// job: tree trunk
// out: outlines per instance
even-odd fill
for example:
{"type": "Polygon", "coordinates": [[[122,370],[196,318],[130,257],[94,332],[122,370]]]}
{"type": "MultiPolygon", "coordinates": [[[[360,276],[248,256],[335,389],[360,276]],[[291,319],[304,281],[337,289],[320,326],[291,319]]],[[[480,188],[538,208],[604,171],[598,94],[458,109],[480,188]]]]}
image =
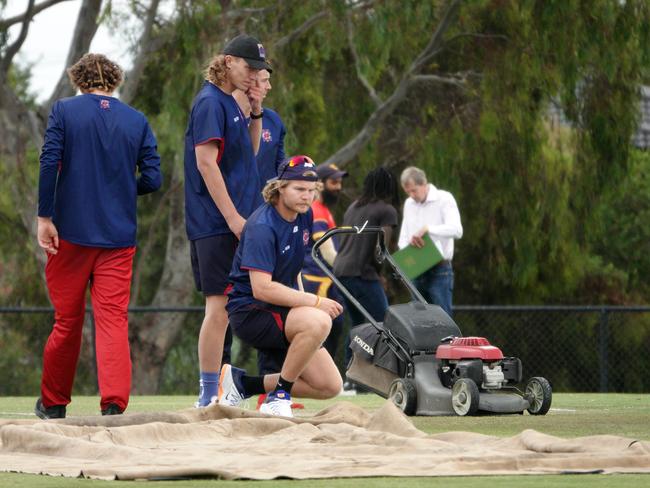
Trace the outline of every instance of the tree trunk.
{"type": "Polygon", "coordinates": [[[73,65],[83,54],[87,53],[98,27],[98,22],[102,4],[102,0],[84,0],[81,6],[75,29],[68,53],[64,69],[60,76],[56,86],[48,101],[42,108],[44,116],[47,116],[50,109],[56,100],[74,95],[75,89],[70,85],[67,74],[67,68],[73,65]]]}
{"type": "MultiPolygon", "coordinates": [[[[131,317],[131,331],[133,366],[133,385],[132,390],[134,394],[153,394],[157,392],[160,384],[163,367],[168,353],[177,338],[185,318],[185,314],[160,312],[131,317]]],[[[180,184],[178,189],[170,199],[170,209],[168,235],[163,272],[158,289],[151,305],[160,307],[172,304],[188,304],[193,292],[193,281],[190,269],[189,245],[185,231],[183,205],[184,207],[184,195],[180,184]]],[[[175,185],[179,179],[178,170],[174,169],[171,185],[175,185]]]]}
{"type": "Polygon", "coordinates": [[[29,110],[15,95],[7,85],[1,85],[0,90],[0,153],[3,162],[16,177],[10,188],[10,197],[13,202],[17,202],[15,209],[20,221],[29,236],[28,249],[43,266],[46,260],[45,253],[37,246],[36,229],[37,186],[33,182],[33,174],[39,170],[28,165],[33,162],[28,159],[28,151],[33,148],[41,148],[44,125],[43,121],[38,118],[35,112],[29,110]]]}

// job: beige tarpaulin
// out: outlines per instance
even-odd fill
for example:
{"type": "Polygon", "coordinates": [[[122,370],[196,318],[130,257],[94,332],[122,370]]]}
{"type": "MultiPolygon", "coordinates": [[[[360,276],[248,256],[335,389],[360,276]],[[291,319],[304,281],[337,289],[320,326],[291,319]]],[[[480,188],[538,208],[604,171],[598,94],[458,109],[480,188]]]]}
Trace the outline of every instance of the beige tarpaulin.
{"type": "Polygon", "coordinates": [[[211,476],[229,479],[316,478],[381,476],[431,476],[503,474],[546,474],[571,472],[650,473],[650,442],[612,436],[603,436],[563,439],[528,430],[508,439],[465,432],[428,435],[416,429],[404,415],[388,402],[377,412],[370,414],[352,404],[343,402],[323,410],[313,417],[292,419],[269,418],[252,411],[217,406],[162,414],[134,414],[111,417],[80,417],[54,421],[0,421],[0,471],[7,471],[108,479],[150,479],[211,476]]]}

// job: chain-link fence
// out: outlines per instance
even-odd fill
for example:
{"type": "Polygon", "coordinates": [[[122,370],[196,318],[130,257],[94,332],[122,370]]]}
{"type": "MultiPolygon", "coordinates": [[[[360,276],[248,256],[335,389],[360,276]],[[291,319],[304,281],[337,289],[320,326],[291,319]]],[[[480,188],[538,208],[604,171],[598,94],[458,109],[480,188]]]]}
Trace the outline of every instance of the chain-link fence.
{"type": "MultiPolygon", "coordinates": [[[[650,392],[650,307],[559,306],[456,306],[454,316],[464,336],[484,336],[507,356],[517,356],[523,361],[524,377],[543,376],[552,382],[555,392],[650,392]]],[[[37,390],[43,346],[51,327],[53,318],[52,309],[45,308],[0,308],[0,394],[32,394],[37,390]]],[[[177,307],[171,308],[135,307],[129,310],[131,319],[145,318],[140,314],[165,313],[179,314],[185,320],[175,344],[168,353],[160,385],[160,394],[196,393],[198,359],[196,350],[198,333],[203,315],[203,307],[177,307]]],[[[76,393],[96,393],[96,386],[92,348],[84,346],[75,387],[76,393]]],[[[255,355],[235,341],[233,352],[235,363],[255,369],[255,355]]],[[[92,325],[90,319],[85,341],[91,342],[92,325]]],[[[341,346],[337,359],[342,363],[343,352],[341,346]]]]}
{"type": "Polygon", "coordinates": [[[650,307],[515,307],[502,307],[460,306],[455,309],[455,319],[464,335],[477,335],[487,337],[492,344],[500,347],[504,355],[517,356],[522,360],[525,376],[544,376],[552,382],[555,391],[588,392],[650,392],[650,307]]]}

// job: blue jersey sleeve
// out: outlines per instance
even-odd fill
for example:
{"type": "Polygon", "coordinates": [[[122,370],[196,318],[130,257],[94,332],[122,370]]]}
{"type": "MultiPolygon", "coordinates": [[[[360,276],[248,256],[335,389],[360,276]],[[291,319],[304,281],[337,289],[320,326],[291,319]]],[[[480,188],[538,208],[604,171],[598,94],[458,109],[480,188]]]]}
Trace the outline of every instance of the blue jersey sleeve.
{"type": "Polygon", "coordinates": [[[48,124],[44,138],[44,143],[40,158],[39,192],[38,216],[43,217],[52,217],[54,210],[54,198],[57,178],[60,164],[63,157],[65,125],[62,104],[58,100],[52,107],[48,120],[48,124]]]}
{"type": "Polygon", "coordinates": [[[160,188],[162,181],[160,169],[160,158],[157,151],[157,142],[153,133],[148,123],[145,118],[143,140],[139,151],[138,164],[140,175],[137,181],[137,194],[141,195],[153,192],[160,188]]]}
{"type": "Polygon", "coordinates": [[[256,270],[273,274],[276,266],[277,257],[276,252],[276,240],[275,233],[267,225],[259,224],[254,224],[245,228],[245,233],[242,245],[241,269],[256,270]]]}
{"type": "MultiPolygon", "coordinates": [[[[211,141],[223,140],[225,136],[225,111],[223,106],[214,98],[204,98],[198,102],[194,108],[192,115],[193,119],[192,128],[192,137],[194,146],[202,145],[211,141]]],[[[219,155],[221,157],[221,150],[219,155]]]]}

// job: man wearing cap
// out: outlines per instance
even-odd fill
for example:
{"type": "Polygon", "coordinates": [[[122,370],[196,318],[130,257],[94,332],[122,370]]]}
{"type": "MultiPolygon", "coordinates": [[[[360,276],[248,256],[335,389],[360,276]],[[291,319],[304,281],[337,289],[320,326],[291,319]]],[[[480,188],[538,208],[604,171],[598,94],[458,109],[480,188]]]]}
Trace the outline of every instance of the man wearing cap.
{"type": "Polygon", "coordinates": [[[257,84],[258,72],[263,69],[270,70],[270,65],[266,62],[264,48],[258,40],[248,35],[239,35],[226,44],[222,52],[213,58],[206,71],[206,80],[194,100],[185,136],[185,203],[186,227],[190,245],[192,267],[197,288],[206,298],[205,314],[198,340],[198,351],[200,371],[200,392],[197,406],[206,406],[216,398],[219,371],[228,319],[225,307],[227,299],[228,275],[245,220],[260,202],[260,187],[255,155],[259,147],[262,124],[261,92],[257,84]],[[251,107],[250,124],[231,95],[236,88],[246,93],[251,107]]]}
{"type": "MultiPolygon", "coordinates": [[[[332,209],[338,201],[343,179],[348,173],[339,169],[334,163],[324,163],[317,166],[316,170],[319,180],[322,184],[322,188],[317,198],[312,205],[313,217],[313,231],[310,236],[309,245],[306,254],[302,272],[302,282],[306,291],[311,292],[321,297],[328,297],[342,304],[344,302],[342,297],[331,280],[314,261],[311,256],[311,251],[315,242],[319,239],[330,229],[337,226],[332,213],[332,209]]],[[[335,357],[343,327],[343,315],[339,315],[333,322],[330,334],[325,342],[325,346],[332,357],[335,357]]],[[[325,242],[320,249],[321,254],[328,265],[332,266],[337,254],[336,243],[333,237],[325,242]]]]}
{"type": "MultiPolygon", "coordinates": [[[[337,288],[314,261],[310,255],[314,244],[328,230],[337,226],[330,210],[337,202],[339,194],[342,188],[342,181],[349,173],[340,170],[333,162],[316,166],[316,171],[319,181],[322,186],[312,205],[313,219],[313,228],[306,251],[301,276],[301,283],[305,291],[321,297],[327,297],[342,305],[344,300],[337,288]]],[[[342,313],[333,320],[331,330],[324,344],[331,357],[335,359],[344,323],[344,317],[342,313]]],[[[282,365],[282,360],[279,361],[263,352],[258,352],[258,369],[260,374],[278,373],[282,365]]],[[[337,253],[334,238],[325,242],[320,250],[326,262],[332,267],[337,253]]],[[[257,402],[259,406],[266,399],[262,395],[257,402]]],[[[227,362],[225,355],[223,362],[227,362]]]]}
{"type": "Polygon", "coordinates": [[[265,202],[247,220],[234,260],[230,277],[232,284],[227,307],[232,332],[243,341],[282,363],[280,373],[261,376],[249,376],[242,370],[225,363],[221,370],[218,404],[236,406],[246,397],[269,392],[260,409],[262,413],[291,417],[291,395],[321,399],[330,398],[338,394],[342,385],[342,379],[330,354],[321,345],[330,332],[332,321],[342,313],[342,307],[336,301],[299,290],[295,287],[312,230],[312,212],[310,207],[315,196],[317,176],[313,162],[308,156],[295,156],[280,166],[278,178],[268,183],[263,192],[265,202]]]}

